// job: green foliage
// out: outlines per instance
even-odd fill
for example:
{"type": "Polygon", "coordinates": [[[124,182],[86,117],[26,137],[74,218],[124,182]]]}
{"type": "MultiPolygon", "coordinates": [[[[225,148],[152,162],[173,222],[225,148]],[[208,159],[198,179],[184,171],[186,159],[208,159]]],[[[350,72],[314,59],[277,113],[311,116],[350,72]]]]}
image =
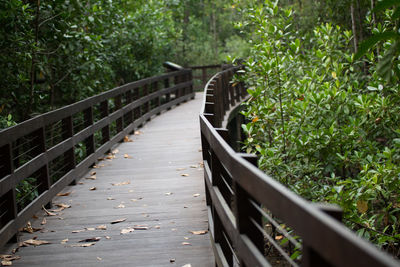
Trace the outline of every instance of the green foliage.
{"type": "MultiPolygon", "coordinates": [[[[253,33],[251,55],[245,64],[245,74],[240,77],[247,83],[251,97],[246,104],[244,114],[248,119],[248,123],[242,126],[248,138],[244,141],[244,148],[250,153],[260,154],[259,167],[296,192],[309,200],[336,203],[344,209],[345,222],[360,235],[389,250],[397,247],[400,236],[398,219],[400,215],[400,89],[397,83],[387,83],[378,75],[377,58],[372,52],[367,57],[371,75],[365,76],[363,63],[353,61],[354,55],[349,53],[352,33],[328,23],[321,24],[313,28],[312,34],[304,36],[298,32],[292,20],[296,17],[291,9],[279,7],[277,2],[266,1],[263,5],[254,5],[247,9],[248,16],[243,24],[253,28],[253,33]]],[[[386,47],[379,52],[385,54],[390,47],[386,47]]]]}

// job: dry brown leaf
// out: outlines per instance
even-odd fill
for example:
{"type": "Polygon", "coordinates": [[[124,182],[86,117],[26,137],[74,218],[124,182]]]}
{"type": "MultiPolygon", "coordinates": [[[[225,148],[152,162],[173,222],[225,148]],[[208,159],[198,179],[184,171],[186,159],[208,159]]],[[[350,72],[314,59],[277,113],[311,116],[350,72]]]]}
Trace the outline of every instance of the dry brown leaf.
{"type": "Polygon", "coordinates": [[[153,227],[156,229],[160,229],[160,225],[157,225],[153,227]]]}
{"type": "Polygon", "coordinates": [[[97,226],[96,229],[99,230],[107,230],[107,226],[105,225],[99,225],[101,226],[97,226]]]}
{"type": "Polygon", "coordinates": [[[122,229],[120,233],[122,234],[126,234],[134,231],[134,228],[130,227],[128,228],[122,229]]]}
{"type": "Polygon", "coordinates": [[[33,228],[30,221],[28,221],[26,226],[20,230],[22,231],[30,233],[34,233],[34,232],[42,230],[44,228],[33,228]]]}
{"type": "Polygon", "coordinates": [[[115,159],[116,157],[114,154],[110,153],[106,155],[108,156],[105,157],[105,159],[115,159]]]}
{"type": "Polygon", "coordinates": [[[121,203],[121,204],[114,208],[118,208],[116,209],[121,208],[125,208],[125,205],[121,203]]]}
{"type": "Polygon", "coordinates": [[[203,235],[208,233],[208,230],[201,230],[197,231],[191,231],[189,232],[195,235],[203,235]]]}
{"type": "Polygon", "coordinates": [[[83,230],[73,230],[72,233],[76,233],[83,232],[86,230],[81,229],[83,230]]]}
{"type": "Polygon", "coordinates": [[[51,244],[51,242],[43,240],[31,239],[27,240],[26,240],[22,242],[21,242],[19,246],[23,246],[24,247],[33,245],[34,246],[38,246],[47,244],[51,244]]]}
{"type": "Polygon", "coordinates": [[[0,255],[0,259],[7,261],[11,261],[18,260],[22,257],[19,256],[11,255],[6,254],[4,255],[0,255]]]}
{"type": "Polygon", "coordinates": [[[112,197],[108,197],[107,200],[116,200],[112,197]]]}
{"type": "Polygon", "coordinates": [[[185,240],[189,240],[189,237],[184,237],[185,240]]]}
{"type": "Polygon", "coordinates": [[[139,135],[143,133],[140,131],[135,131],[134,133],[135,135],[139,135]]]}
{"type": "Polygon", "coordinates": [[[177,229],[176,228],[172,228],[171,231],[177,231],[177,229]]]}
{"type": "Polygon", "coordinates": [[[126,185],[130,184],[130,181],[123,181],[125,182],[116,183],[112,183],[113,186],[119,186],[126,185]]]}
{"type": "Polygon", "coordinates": [[[175,261],[175,259],[170,259],[170,263],[174,263],[175,261]]]}
{"type": "Polygon", "coordinates": [[[357,206],[358,211],[361,213],[366,213],[368,209],[368,203],[366,201],[362,200],[358,200],[356,204],[357,206]]]}
{"type": "Polygon", "coordinates": [[[191,247],[191,243],[187,242],[182,242],[182,245],[190,245],[191,247]]]}
{"type": "Polygon", "coordinates": [[[186,264],[181,267],[192,267],[191,264],[186,264]]]}
{"type": "Polygon", "coordinates": [[[276,237],[275,235],[275,240],[280,240],[284,237],[281,235],[277,235],[276,237]]]}
{"type": "Polygon", "coordinates": [[[149,227],[145,225],[136,225],[132,228],[135,230],[149,230],[149,227]]]}
{"type": "Polygon", "coordinates": [[[57,213],[51,212],[47,210],[43,205],[42,208],[45,212],[47,215],[48,216],[57,216],[57,213]]]}
{"type": "Polygon", "coordinates": [[[199,166],[195,165],[191,165],[190,168],[197,168],[199,166]]]}
{"type": "Polygon", "coordinates": [[[186,173],[182,174],[181,175],[181,176],[186,177],[188,177],[190,175],[186,173]]]}
{"type": "Polygon", "coordinates": [[[91,237],[93,238],[89,238],[78,241],[79,243],[88,242],[96,242],[100,241],[101,237],[91,237]]]}
{"type": "Polygon", "coordinates": [[[88,231],[94,231],[96,229],[92,227],[88,227],[90,228],[84,228],[88,231]]]}
{"type": "Polygon", "coordinates": [[[124,138],[124,142],[133,142],[133,140],[128,137],[130,136],[125,136],[124,138]]]}
{"type": "Polygon", "coordinates": [[[127,158],[132,159],[133,157],[127,154],[124,154],[124,158],[127,158]]]}
{"type": "Polygon", "coordinates": [[[73,192],[65,192],[63,193],[58,193],[57,196],[68,196],[73,192]]]}
{"type": "Polygon", "coordinates": [[[101,257],[97,257],[97,260],[101,261],[103,259],[101,257]]]}
{"type": "Polygon", "coordinates": [[[115,149],[110,152],[114,155],[118,153],[119,151],[119,149],[115,149]]]}
{"type": "Polygon", "coordinates": [[[92,171],[91,170],[90,175],[96,175],[96,171],[92,171]]]}
{"type": "Polygon", "coordinates": [[[97,179],[95,175],[91,175],[90,177],[85,177],[85,179],[92,180],[96,180],[97,179]]]}
{"type": "Polygon", "coordinates": [[[47,222],[46,218],[43,218],[42,223],[41,221],[41,225],[45,225],[47,222]]]}
{"type": "Polygon", "coordinates": [[[64,209],[72,207],[71,206],[71,205],[63,203],[54,204],[56,205],[56,206],[64,209]]]}
{"type": "Polygon", "coordinates": [[[111,237],[109,236],[105,236],[106,239],[111,239],[111,237]]]}
{"type": "Polygon", "coordinates": [[[63,240],[59,243],[63,244],[65,244],[70,240],[68,238],[63,240]]]}
{"type": "Polygon", "coordinates": [[[89,190],[92,191],[96,190],[98,188],[94,187],[90,187],[89,190]]]}
{"type": "Polygon", "coordinates": [[[175,170],[179,171],[186,170],[186,168],[178,168],[175,170]]]}
{"type": "Polygon", "coordinates": [[[199,197],[201,195],[197,193],[192,195],[194,196],[192,197],[199,197]]]}
{"type": "Polygon", "coordinates": [[[38,219],[39,217],[35,215],[33,215],[32,218],[34,219],[38,219]]]}
{"type": "Polygon", "coordinates": [[[96,244],[94,241],[93,243],[89,243],[79,244],[70,245],[70,247],[88,247],[92,246],[96,244]]]}
{"type": "Polygon", "coordinates": [[[78,182],[79,185],[83,185],[85,183],[81,182],[78,182]]]}
{"type": "Polygon", "coordinates": [[[111,222],[111,224],[121,223],[122,222],[126,221],[127,218],[120,218],[122,219],[118,219],[111,222]]]}
{"type": "MultiPolygon", "coordinates": [[[[97,165],[94,165],[91,167],[96,169],[100,167],[97,165]]],[[[99,160],[99,159],[98,158],[98,160],[99,160]]]]}
{"type": "Polygon", "coordinates": [[[168,192],[164,194],[168,196],[174,194],[172,192],[168,192]]]}
{"type": "Polygon", "coordinates": [[[2,266],[11,266],[12,264],[12,262],[7,260],[2,260],[1,263],[2,266]]]}

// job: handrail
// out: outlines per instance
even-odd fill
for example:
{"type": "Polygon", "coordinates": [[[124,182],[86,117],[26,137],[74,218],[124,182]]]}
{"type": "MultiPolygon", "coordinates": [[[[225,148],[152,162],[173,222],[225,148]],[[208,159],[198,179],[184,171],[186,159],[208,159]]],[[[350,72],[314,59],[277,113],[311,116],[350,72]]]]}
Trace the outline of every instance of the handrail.
{"type": "Polygon", "coordinates": [[[257,156],[235,152],[228,144],[230,137],[226,129],[220,128],[228,111],[247,95],[243,82],[231,83],[232,77],[240,67],[234,67],[218,73],[211,78],[205,88],[203,105],[200,116],[201,137],[205,176],[206,199],[209,217],[209,227],[217,266],[272,266],[275,260],[285,261],[294,266],[399,266],[399,262],[353,233],[340,222],[341,212],[335,206],[311,203],[292,192],[257,168],[257,156]],[[275,249],[273,257],[268,253],[275,249]]]}
{"type": "Polygon", "coordinates": [[[41,207],[50,203],[51,199],[66,186],[85,174],[92,165],[118,142],[156,115],[195,96],[193,91],[192,70],[182,68],[175,71],[133,82],[116,88],[67,106],[36,117],[12,127],[0,131],[0,247],[13,238],[26,223],[41,207]]]}

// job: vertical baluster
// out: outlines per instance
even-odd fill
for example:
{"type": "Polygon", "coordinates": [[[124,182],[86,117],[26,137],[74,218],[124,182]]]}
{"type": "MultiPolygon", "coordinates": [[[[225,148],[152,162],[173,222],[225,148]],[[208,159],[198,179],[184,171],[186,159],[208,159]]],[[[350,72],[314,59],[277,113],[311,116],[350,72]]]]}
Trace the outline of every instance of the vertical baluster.
{"type": "MultiPolygon", "coordinates": [[[[72,137],[74,133],[73,132],[73,123],[72,116],[71,116],[64,118],[62,121],[62,136],[63,140],[65,140],[72,137]]],[[[69,171],[75,168],[76,164],[75,154],[74,151],[74,147],[72,146],[71,148],[67,150],[64,154],[64,164],[68,170],[69,171]]],[[[76,180],[73,180],[71,184],[72,185],[76,185],[76,180]]]]}
{"type": "MultiPolygon", "coordinates": [[[[44,166],[40,168],[39,173],[39,177],[37,178],[38,190],[39,195],[47,190],[51,188],[51,182],[49,174],[48,161],[44,166]]],[[[45,152],[46,151],[45,136],[45,127],[43,126],[34,132],[37,141],[37,145],[34,151],[32,152],[36,155],[38,155],[45,152]]],[[[51,203],[47,203],[49,204],[45,205],[49,208],[51,207],[51,203]]]]}
{"type": "MultiPolygon", "coordinates": [[[[178,75],[177,73],[174,77],[174,85],[176,86],[180,84],[181,78],[180,73],[180,71],[178,75]]],[[[175,91],[175,99],[179,98],[181,96],[180,94],[180,90],[178,89],[176,90],[175,91]]],[[[176,104],[179,105],[179,104],[180,103],[176,104]]]]}
{"type": "MultiPolygon", "coordinates": [[[[135,120],[141,117],[141,107],[139,106],[134,109],[134,120],[135,120]]],[[[133,100],[138,100],[140,97],[140,93],[139,95],[140,88],[136,88],[134,89],[133,100]]]]}
{"type": "MultiPolygon", "coordinates": [[[[169,80],[169,76],[168,78],[164,79],[164,86],[165,88],[169,88],[170,84],[169,80]]],[[[165,97],[166,104],[167,103],[171,102],[170,101],[170,93],[167,93],[165,97]]],[[[168,110],[170,109],[169,107],[168,110]]]]}
{"type": "MultiPolygon", "coordinates": [[[[152,86],[152,91],[154,92],[158,92],[159,88],[159,84],[158,81],[155,81],[152,86]]],[[[155,101],[155,106],[157,107],[161,106],[161,97],[160,95],[155,99],[154,103],[155,101]]],[[[159,112],[156,114],[158,115],[161,113],[159,112]]]]}
{"type": "MultiPolygon", "coordinates": [[[[116,120],[116,125],[117,133],[121,132],[123,129],[123,115],[116,120]]],[[[121,109],[122,107],[122,97],[123,96],[119,95],[115,97],[115,105],[116,111],[121,109]]]]}
{"type": "MultiPolygon", "coordinates": [[[[104,127],[103,127],[101,131],[102,133],[102,145],[110,140],[110,129],[109,124],[104,127]]],[[[104,100],[104,101],[100,103],[100,109],[101,117],[104,118],[108,116],[109,114],[108,104],[108,100],[104,100]]]]}
{"type": "MultiPolygon", "coordinates": [[[[94,133],[89,136],[89,137],[85,139],[86,155],[87,156],[95,152],[95,144],[94,133]]],[[[92,124],[93,126],[93,109],[91,106],[83,111],[84,117],[84,122],[85,128],[90,127],[92,124]]]]}
{"type": "Polygon", "coordinates": [[[201,90],[202,88],[202,91],[205,86],[207,82],[207,68],[203,67],[202,70],[202,84],[201,88],[202,86],[201,90]]]}
{"type": "MultiPolygon", "coordinates": [[[[144,106],[144,113],[148,113],[149,112],[151,108],[150,105],[150,101],[149,101],[145,103],[144,106]]],[[[150,95],[149,94],[149,85],[147,84],[145,84],[143,88],[144,96],[150,95]]]]}
{"type": "MultiPolygon", "coordinates": [[[[0,203],[4,203],[1,211],[3,215],[0,218],[0,230],[4,226],[10,221],[16,218],[18,213],[16,201],[16,194],[15,187],[7,191],[4,195],[0,196],[0,203]]],[[[2,156],[3,162],[2,160],[3,167],[1,173],[4,174],[0,177],[3,177],[14,172],[13,156],[11,143],[9,143],[0,148],[0,152],[2,156]]],[[[18,233],[15,233],[11,238],[9,242],[14,242],[14,243],[18,242],[18,233]]]]}
{"type": "MultiPolygon", "coordinates": [[[[126,114],[126,122],[124,119],[124,127],[126,127],[133,122],[133,109],[126,114]]],[[[126,93],[126,105],[129,105],[133,100],[132,90],[128,90],[126,93]]]]}

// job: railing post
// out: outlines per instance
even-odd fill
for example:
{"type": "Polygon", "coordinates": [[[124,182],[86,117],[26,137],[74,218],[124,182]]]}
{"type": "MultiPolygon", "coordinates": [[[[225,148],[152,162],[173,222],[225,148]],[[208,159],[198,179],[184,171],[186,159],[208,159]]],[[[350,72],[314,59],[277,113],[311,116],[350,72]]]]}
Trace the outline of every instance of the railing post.
{"type": "MultiPolygon", "coordinates": [[[[93,109],[91,106],[83,111],[84,117],[84,122],[85,128],[90,127],[93,123],[93,109]]],[[[94,134],[92,134],[85,140],[86,152],[87,155],[91,154],[95,152],[95,143],[94,134]]]]}
{"type": "MultiPolygon", "coordinates": [[[[251,200],[259,205],[257,202],[252,199],[251,195],[246,192],[234,179],[233,183],[234,197],[234,212],[236,220],[236,223],[239,233],[247,235],[249,238],[262,254],[264,251],[264,238],[263,236],[250,220],[251,218],[256,221],[262,226],[262,216],[259,212],[253,205],[250,201],[251,200]]],[[[256,155],[244,154],[240,156],[255,166],[257,166],[257,161],[258,159],[256,155]]],[[[239,259],[241,267],[245,264],[239,259]]]]}
{"type": "MultiPolygon", "coordinates": [[[[174,77],[174,82],[175,86],[180,84],[181,80],[181,74],[179,73],[175,76],[174,77]]],[[[181,90],[180,89],[176,89],[178,90],[175,90],[175,99],[179,98],[182,95],[180,94],[181,90]]],[[[179,105],[179,104],[180,103],[176,104],[179,105]]]]}
{"type": "MultiPolygon", "coordinates": [[[[134,109],[134,120],[135,120],[141,117],[142,112],[141,111],[141,106],[139,106],[134,109]]],[[[135,88],[134,91],[133,100],[138,100],[140,97],[140,91],[139,93],[140,88],[135,88]]]]}
{"type": "MultiPolygon", "coordinates": [[[[107,125],[101,129],[102,135],[102,145],[110,140],[110,129],[109,124],[107,125]]],[[[104,100],[104,101],[100,103],[100,109],[101,117],[104,118],[108,116],[109,114],[108,104],[108,100],[104,100]]]]}
{"type": "MultiPolygon", "coordinates": [[[[63,140],[65,140],[72,137],[74,133],[73,132],[73,123],[72,116],[71,116],[64,118],[62,121],[62,132],[63,132],[62,136],[63,140]]],[[[71,148],[64,153],[64,163],[68,169],[69,170],[71,170],[75,168],[76,164],[76,162],[74,150],[73,145],[71,148]]],[[[76,180],[73,180],[71,184],[72,185],[76,185],[76,180]]]]}
{"type": "MultiPolygon", "coordinates": [[[[4,195],[0,196],[0,203],[2,203],[2,215],[0,218],[0,230],[4,226],[10,221],[16,218],[18,212],[16,202],[16,197],[15,186],[8,191],[4,195]]],[[[12,151],[12,147],[11,143],[5,145],[0,148],[0,153],[2,157],[2,163],[3,165],[1,169],[2,177],[6,176],[8,174],[12,174],[14,171],[13,156],[12,151]]],[[[18,243],[18,233],[16,233],[9,242],[18,243]]]]}
{"type": "MultiPolygon", "coordinates": [[[[117,95],[114,100],[115,100],[115,105],[116,111],[121,109],[122,107],[122,98],[121,94],[119,95],[117,95]]],[[[123,129],[123,115],[121,115],[121,117],[116,120],[116,125],[117,133],[121,132],[123,129]]]]}
{"type": "MultiPolygon", "coordinates": [[[[150,104],[151,106],[151,101],[149,101],[145,103],[144,106],[144,111],[145,109],[144,114],[145,114],[149,112],[150,112],[151,109],[150,104]]],[[[149,88],[148,84],[145,84],[143,87],[144,96],[150,95],[149,94],[149,88]]]]}
{"type": "Polygon", "coordinates": [[[207,82],[207,68],[202,68],[202,87],[204,88],[207,82]]]}
{"type": "MultiPolygon", "coordinates": [[[[169,88],[170,84],[169,81],[169,77],[165,79],[164,80],[164,86],[165,88],[169,88]]],[[[166,103],[170,102],[170,93],[167,93],[165,99],[166,99],[166,103]]]]}
{"type": "MultiPolygon", "coordinates": [[[[126,127],[133,122],[133,109],[126,114],[126,120],[124,120],[124,127],[126,127]]],[[[133,100],[132,95],[132,90],[128,90],[126,93],[125,98],[126,96],[126,105],[131,104],[133,100]]]]}
{"type": "MultiPolygon", "coordinates": [[[[159,89],[159,85],[158,81],[155,81],[152,86],[152,90],[153,92],[157,92],[159,89]]],[[[161,96],[159,96],[155,99],[154,103],[155,102],[156,107],[162,106],[161,105],[161,96]]],[[[158,112],[157,115],[160,115],[160,112],[158,112]]]]}

